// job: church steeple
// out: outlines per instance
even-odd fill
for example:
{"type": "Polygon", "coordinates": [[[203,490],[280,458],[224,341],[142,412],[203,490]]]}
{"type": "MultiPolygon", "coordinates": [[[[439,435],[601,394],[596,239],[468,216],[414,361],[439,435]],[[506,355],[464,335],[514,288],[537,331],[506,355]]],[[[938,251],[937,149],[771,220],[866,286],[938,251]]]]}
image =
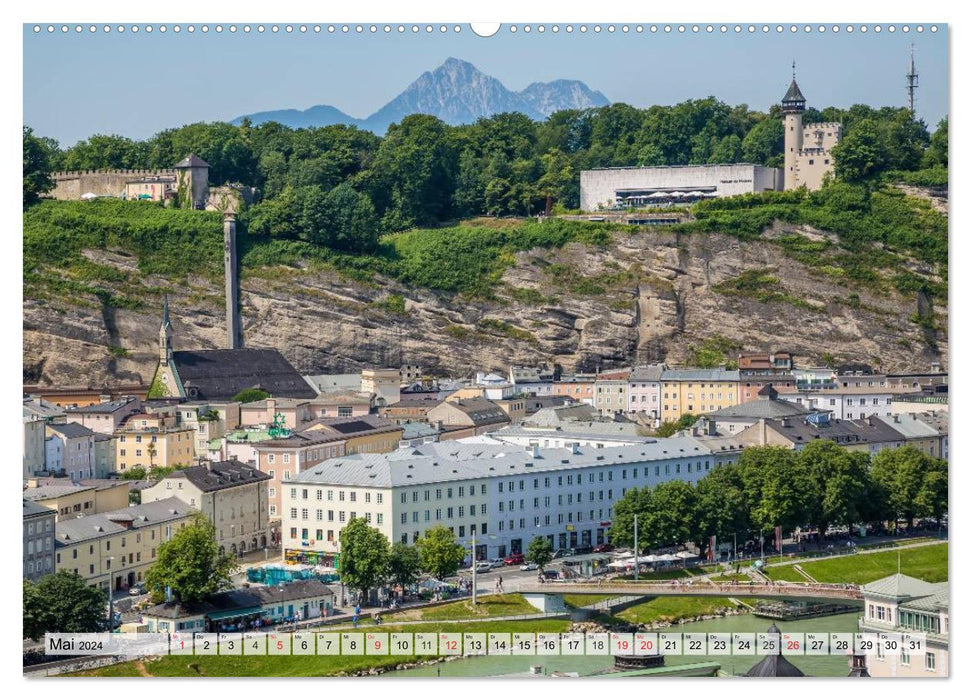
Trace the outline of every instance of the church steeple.
{"type": "Polygon", "coordinates": [[[788,90],[782,100],[783,113],[800,113],[805,111],[806,101],[796,81],[795,72],[795,61],[792,62],[792,80],[788,90]]]}
{"type": "Polygon", "coordinates": [[[162,366],[167,366],[171,357],[172,347],[171,343],[172,339],[172,328],[170,320],[168,299],[167,294],[164,297],[163,306],[162,319],[159,331],[159,361],[162,366]]]}

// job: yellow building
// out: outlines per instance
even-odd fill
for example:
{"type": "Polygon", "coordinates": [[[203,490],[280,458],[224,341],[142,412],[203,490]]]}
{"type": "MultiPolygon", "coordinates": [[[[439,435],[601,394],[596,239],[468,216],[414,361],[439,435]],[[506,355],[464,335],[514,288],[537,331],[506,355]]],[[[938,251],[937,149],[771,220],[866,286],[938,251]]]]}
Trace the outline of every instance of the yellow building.
{"type": "Polygon", "coordinates": [[[133,467],[167,467],[191,464],[196,456],[194,443],[195,431],[188,427],[176,425],[175,417],[150,414],[137,414],[130,417],[116,433],[116,469],[121,473],[133,467]]]}
{"type": "Polygon", "coordinates": [[[88,584],[107,590],[124,590],[144,580],[145,573],[156,561],[161,544],[168,541],[194,517],[197,512],[175,497],[90,516],[60,520],[55,527],[55,571],[69,571],[79,574],[88,584]]]}
{"type": "Polygon", "coordinates": [[[739,370],[717,369],[696,369],[664,370],[661,375],[660,421],[665,422],[677,421],[684,414],[700,415],[739,404],[739,370]]]}
{"type": "Polygon", "coordinates": [[[129,488],[127,483],[121,482],[99,486],[88,486],[76,484],[67,479],[59,479],[64,483],[39,482],[35,480],[27,480],[27,487],[23,493],[23,498],[37,504],[54,510],[58,521],[103,513],[127,507],[129,502],[129,488]]]}

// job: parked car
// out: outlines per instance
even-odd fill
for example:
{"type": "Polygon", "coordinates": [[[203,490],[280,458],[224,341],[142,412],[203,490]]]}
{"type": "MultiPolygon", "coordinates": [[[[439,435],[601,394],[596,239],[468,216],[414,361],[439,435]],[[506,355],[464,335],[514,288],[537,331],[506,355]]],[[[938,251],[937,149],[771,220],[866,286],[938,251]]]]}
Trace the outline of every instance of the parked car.
{"type": "Polygon", "coordinates": [[[525,563],[520,566],[520,571],[533,571],[539,569],[538,564],[531,562],[525,563]]]}
{"type": "Polygon", "coordinates": [[[591,553],[593,549],[590,545],[578,546],[580,547],[573,548],[572,553],[574,555],[583,555],[591,553]]]}
{"type": "Polygon", "coordinates": [[[477,562],[475,569],[476,573],[485,573],[491,571],[493,567],[492,563],[488,561],[477,562]]]}
{"type": "Polygon", "coordinates": [[[524,556],[520,553],[515,553],[508,556],[503,560],[505,565],[519,565],[525,562],[524,556]]]}
{"type": "Polygon", "coordinates": [[[140,586],[134,585],[129,588],[128,593],[131,596],[138,596],[143,595],[144,591],[140,586]]]}
{"type": "Polygon", "coordinates": [[[503,558],[494,558],[488,561],[492,566],[492,568],[498,568],[504,566],[505,562],[503,558]]]}
{"type": "Polygon", "coordinates": [[[559,559],[569,555],[571,550],[565,549],[558,549],[553,552],[552,559],[559,559]]]}
{"type": "Polygon", "coordinates": [[[594,553],[610,552],[615,549],[614,545],[608,543],[604,543],[594,547],[593,550],[594,553]]]}
{"type": "Polygon", "coordinates": [[[544,571],[543,576],[548,580],[557,580],[560,576],[559,572],[554,570],[544,571]]]}

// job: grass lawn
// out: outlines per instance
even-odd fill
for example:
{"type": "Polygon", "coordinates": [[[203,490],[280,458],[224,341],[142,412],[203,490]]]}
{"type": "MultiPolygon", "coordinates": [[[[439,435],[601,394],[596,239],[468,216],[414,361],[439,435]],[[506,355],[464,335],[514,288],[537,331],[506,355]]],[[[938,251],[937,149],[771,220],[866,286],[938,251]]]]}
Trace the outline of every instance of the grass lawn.
{"type": "Polygon", "coordinates": [[[617,594],[567,594],[562,597],[566,605],[575,608],[581,608],[601,601],[619,597],[617,594]]]}
{"type": "MultiPolygon", "coordinates": [[[[675,621],[685,618],[708,614],[714,614],[723,609],[734,609],[736,606],[726,598],[713,598],[662,596],[642,604],[631,607],[617,614],[616,618],[631,623],[648,623],[662,621],[675,621]]],[[[753,605],[755,600],[739,598],[753,605]]]]}
{"type": "MultiPolygon", "coordinates": [[[[883,551],[805,562],[800,565],[809,575],[821,582],[864,584],[894,574],[897,570],[899,556],[901,573],[932,582],[946,581],[948,577],[948,545],[944,543],[911,549],[883,551]]],[[[765,572],[771,579],[802,583],[806,579],[794,570],[792,565],[766,568],[765,572]]]]}
{"type": "MultiPolygon", "coordinates": [[[[69,675],[83,676],[116,677],[158,676],[163,677],[238,676],[245,677],[266,676],[285,677],[330,676],[364,669],[388,667],[422,658],[434,658],[429,656],[395,656],[381,657],[369,656],[196,656],[192,657],[168,656],[152,661],[136,660],[103,668],[69,675]]],[[[566,632],[570,626],[569,620],[543,619],[544,620],[468,623],[436,623],[416,625],[400,625],[382,624],[379,629],[383,632],[566,632]]],[[[317,631],[331,632],[346,628],[328,627],[317,631]]]]}
{"type": "Polygon", "coordinates": [[[469,599],[462,600],[438,606],[403,612],[384,616],[386,623],[405,620],[442,621],[462,619],[496,617],[531,614],[539,614],[539,610],[531,605],[519,594],[479,596],[477,606],[473,606],[469,599]]]}

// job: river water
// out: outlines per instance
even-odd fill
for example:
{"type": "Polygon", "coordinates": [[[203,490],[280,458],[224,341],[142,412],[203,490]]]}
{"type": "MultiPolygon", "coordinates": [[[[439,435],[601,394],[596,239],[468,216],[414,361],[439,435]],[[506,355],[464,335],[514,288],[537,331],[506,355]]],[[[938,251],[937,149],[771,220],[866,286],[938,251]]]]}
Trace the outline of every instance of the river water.
{"type": "MultiPolygon", "coordinates": [[[[382,677],[484,677],[527,672],[530,666],[542,666],[545,675],[555,671],[576,672],[583,677],[612,670],[613,659],[609,656],[479,656],[465,658],[435,665],[383,674],[382,677]]],[[[670,631],[695,632],[765,632],[774,621],[746,614],[699,622],[689,623],[670,628],[670,631]]],[[[853,613],[791,622],[775,622],[776,626],[783,632],[858,632],[858,614],[853,613]]],[[[790,661],[808,676],[821,677],[846,677],[849,672],[849,658],[841,655],[824,656],[786,656],[790,661]]],[[[734,675],[744,673],[762,658],[758,656],[668,656],[664,659],[666,667],[710,661],[720,664],[723,672],[734,675]]]]}

